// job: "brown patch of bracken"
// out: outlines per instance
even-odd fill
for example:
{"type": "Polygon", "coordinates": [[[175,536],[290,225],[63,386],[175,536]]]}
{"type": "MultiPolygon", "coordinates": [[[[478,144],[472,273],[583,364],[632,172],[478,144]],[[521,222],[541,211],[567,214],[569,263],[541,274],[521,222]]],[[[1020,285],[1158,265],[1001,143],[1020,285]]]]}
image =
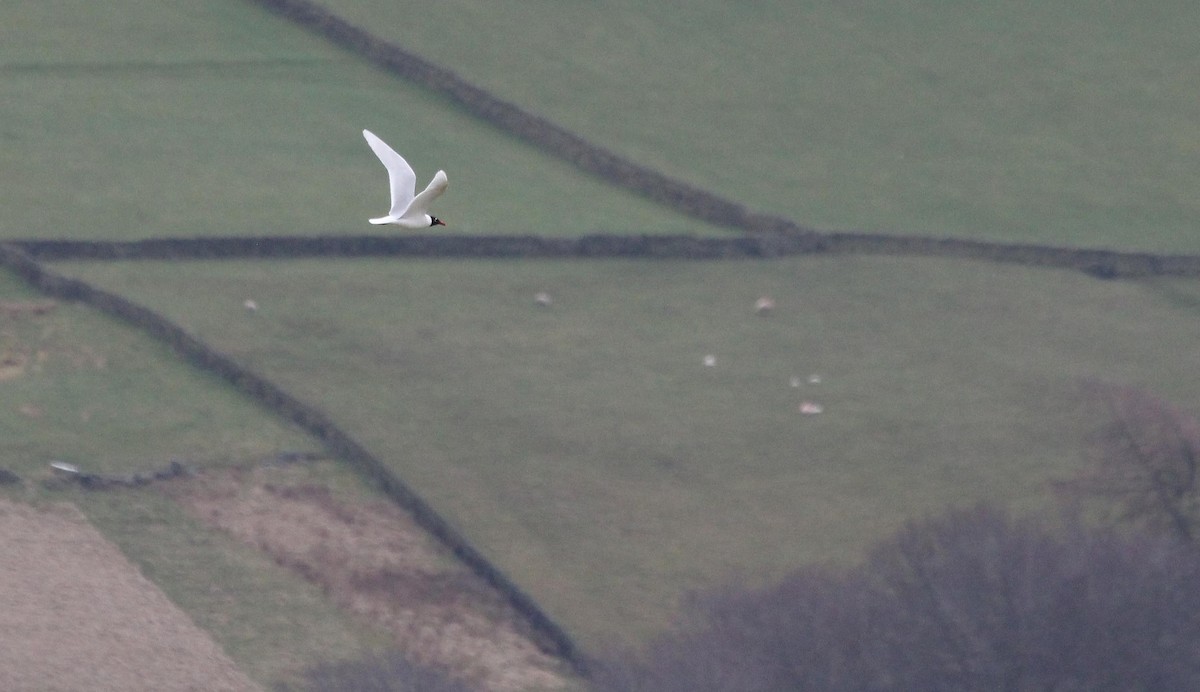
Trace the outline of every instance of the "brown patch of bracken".
{"type": "Polygon", "coordinates": [[[441,666],[488,690],[547,690],[565,687],[562,664],[536,647],[517,614],[493,589],[455,560],[398,507],[383,500],[353,504],[338,498],[327,488],[306,483],[282,469],[261,469],[247,472],[209,473],[173,485],[170,492],[201,520],[261,549],[276,561],[322,587],[339,606],[384,627],[394,634],[397,647],[416,662],[441,666]]]}

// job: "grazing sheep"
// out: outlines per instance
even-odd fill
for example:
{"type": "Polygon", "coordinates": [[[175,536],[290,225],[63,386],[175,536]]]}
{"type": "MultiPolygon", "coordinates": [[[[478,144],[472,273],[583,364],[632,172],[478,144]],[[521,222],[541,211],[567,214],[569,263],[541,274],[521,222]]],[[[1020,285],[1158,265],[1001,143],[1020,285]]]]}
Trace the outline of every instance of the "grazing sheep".
{"type": "Polygon", "coordinates": [[[768,296],[763,296],[758,299],[755,304],[755,312],[760,315],[766,315],[775,309],[775,301],[768,296]]]}

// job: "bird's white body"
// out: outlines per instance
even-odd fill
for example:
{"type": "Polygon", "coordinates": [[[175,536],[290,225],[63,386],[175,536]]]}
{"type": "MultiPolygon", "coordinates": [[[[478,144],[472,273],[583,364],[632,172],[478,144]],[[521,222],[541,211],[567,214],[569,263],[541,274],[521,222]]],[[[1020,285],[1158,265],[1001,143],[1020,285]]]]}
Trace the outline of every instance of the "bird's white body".
{"type": "Polygon", "coordinates": [[[429,208],[432,202],[445,191],[448,181],[445,171],[439,170],[425,189],[419,194],[415,194],[416,176],[410,165],[396,152],[378,137],[368,130],[364,130],[363,134],[367,142],[388,171],[391,196],[391,208],[386,216],[369,219],[370,223],[378,225],[394,225],[414,229],[442,225],[441,221],[429,214],[429,208]]]}

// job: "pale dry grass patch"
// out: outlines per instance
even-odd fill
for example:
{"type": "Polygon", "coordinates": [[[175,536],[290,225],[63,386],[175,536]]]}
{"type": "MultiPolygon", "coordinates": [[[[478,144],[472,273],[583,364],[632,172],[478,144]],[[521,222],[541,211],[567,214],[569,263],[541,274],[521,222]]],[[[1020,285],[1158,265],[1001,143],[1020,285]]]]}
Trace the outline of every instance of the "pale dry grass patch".
{"type": "Polygon", "coordinates": [[[0,632],[5,633],[0,650],[0,690],[195,690],[240,692],[260,689],[234,665],[227,655],[116,548],[86,520],[73,505],[57,504],[40,509],[0,499],[0,529],[6,556],[0,563],[0,632]]]}
{"type": "Polygon", "coordinates": [[[281,468],[208,474],[174,485],[170,492],[203,522],[233,535],[267,553],[274,560],[320,586],[341,607],[392,632],[398,648],[415,662],[446,668],[458,676],[490,690],[560,689],[565,685],[561,663],[539,650],[518,616],[491,588],[453,559],[400,509],[382,500],[350,503],[324,486],[302,482],[281,468]]]}

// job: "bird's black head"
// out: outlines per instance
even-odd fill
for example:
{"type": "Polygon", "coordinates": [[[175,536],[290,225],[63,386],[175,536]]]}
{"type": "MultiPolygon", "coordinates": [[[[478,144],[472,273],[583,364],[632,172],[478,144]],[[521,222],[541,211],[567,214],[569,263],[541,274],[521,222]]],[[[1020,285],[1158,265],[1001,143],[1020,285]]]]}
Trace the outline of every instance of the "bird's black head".
{"type": "Polygon", "coordinates": [[[446,224],[436,217],[431,217],[431,221],[430,225],[431,227],[440,225],[444,226],[446,224]]]}

